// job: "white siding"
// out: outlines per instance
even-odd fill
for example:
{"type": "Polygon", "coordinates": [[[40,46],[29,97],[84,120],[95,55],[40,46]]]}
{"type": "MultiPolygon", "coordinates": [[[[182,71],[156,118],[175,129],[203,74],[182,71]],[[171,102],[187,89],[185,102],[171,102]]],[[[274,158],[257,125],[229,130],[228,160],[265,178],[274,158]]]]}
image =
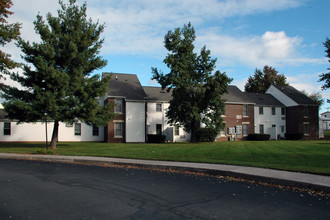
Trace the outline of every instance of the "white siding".
{"type": "Polygon", "coordinates": [[[147,129],[148,134],[156,134],[156,125],[161,123],[163,131],[163,135],[165,135],[167,141],[175,141],[173,142],[180,141],[185,141],[190,140],[190,134],[186,132],[180,126],[179,130],[179,134],[177,137],[174,133],[175,131],[174,126],[172,126],[168,123],[168,119],[166,116],[166,112],[169,106],[169,103],[165,102],[148,102],[147,105],[147,129]],[[162,111],[157,113],[156,108],[156,103],[162,103],[162,111]]]}
{"type": "Polygon", "coordinates": [[[272,115],[272,107],[270,106],[262,106],[263,108],[263,114],[259,114],[259,107],[262,107],[260,106],[255,106],[254,109],[254,132],[256,133],[260,133],[259,128],[260,124],[264,125],[264,132],[265,134],[269,134],[271,135],[271,139],[277,139],[277,135],[281,135],[281,137],[284,137],[285,129],[283,133],[280,127],[285,126],[286,122],[285,119],[285,115],[281,115],[281,107],[275,107],[276,111],[276,115],[272,115]],[[275,129],[271,126],[276,125],[275,129]]]}
{"type": "Polygon", "coordinates": [[[271,94],[273,96],[281,102],[287,107],[293,106],[297,106],[298,104],[290,98],[275,87],[272,85],[271,85],[266,92],[267,94],[271,94]]]}
{"type": "Polygon", "coordinates": [[[126,102],[126,142],[145,142],[145,103],[143,102],[126,102]]]}
{"type": "MultiPolygon", "coordinates": [[[[45,127],[45,123],[40,122],[34,123],[26,123],[18,124],[15,122],[11,122],[11,135],[4,135],[3,128],[5,122],[0,122],[0,141],[17,142],[32,142],[45,141],[46,139],[45,127]]],[[[74,125],[71,127],[66,127],[65,123],[59,123],[59,141],[65,142],[66,141],[104,141],[104,131],[103,127],[99,127],[99,136],[93,136],[92,127],[85,124],[81,122],[81,135],[77,137],[74,133],[74,125]]],[[[48,141],[50,141],[52,136],[54,122],[47,122],[47,129],[48,141]]]]}

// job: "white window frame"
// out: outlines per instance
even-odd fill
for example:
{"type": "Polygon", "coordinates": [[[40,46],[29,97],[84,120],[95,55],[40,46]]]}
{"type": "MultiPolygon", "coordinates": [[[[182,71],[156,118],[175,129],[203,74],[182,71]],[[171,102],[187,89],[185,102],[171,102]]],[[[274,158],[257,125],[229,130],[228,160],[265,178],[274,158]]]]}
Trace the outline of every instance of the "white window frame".
{"type": "Polygon", "coordinates": [[[10,136],[11,134],[11,122],[4,122],[3,129],[3,135],[10,136]],[[9,131],[9,133],[5,132],[8,131],[9,131]],[[9,129],[8,127],[9,124],[9,129]]]}
{"type": "Polygon", "coordinates": [[[264,125],[263,124],[259,124],[259,134],[264,134],[264,125]],[[262,128],[262,129],[261,130],[261,128],[262,128]]]}
{"type": "Polygon", "coordinates": [[[74,135],[77,136],[81,136],[81,123],[75,123],[74,128],[74,135]]]}
{"type": "Polygon", "coordinates": [[[115,99],[115,113],[122,113],[123,111],[123,100],[121,99],[115,99]]]}
{"type": "Polygon", "coordinates": [[[249,115],[248,105],[243,105],[243,117],[248,117],[249,115]]]}
{"type": "Polygon", "coordinates": [[[115,122],[114,125],[114,137],[117,138],[122,138],[123,136],[123,122],[115,122]],[[120,127],[117,127],[118,126],[120,127]]]}
{"type": "Polygon", "coordinates": [[[276,107],[272,107],[272,115],[276,115],[276,107]]]}
{"type": "Polygon", "coordinates": [[[180,136],[180,129],[179,125],[174,125],[174,135],[176,136],[180,136]]]}
{"type": "Polygon", "coordinates": [[[162,112],[162,103],[156,103],[156,112],[162,112]]]}
{"type": "Polygon", "coordinates": [[[243,134],[244,138],[246,136],[248,136],[249,130],[249,124],[245,124],[241,125],[243,126],[243,134]]]}
{"type": "Polygon", "coordinates": [[[95,136],[99,136],[99,130],[100,130],[98,126],[93,125],[92,128],[92,135],[95,136]]]}
{"type": "Polygon", "coordinates": [[[304,123],[304,134],[305,136],[309,136],[310,127],[309,129],[309,123],[304,123]],[[307,128],[308,129],[306,129],[306,128],[307,128]],[[307,133],[306,131],[307,130],[307,133]]]}
{"type": "Polygon", "coordinates": [[[264,114],[264,110],[263,106],[259,106],[259,115],[263,115],[264,114]]]}

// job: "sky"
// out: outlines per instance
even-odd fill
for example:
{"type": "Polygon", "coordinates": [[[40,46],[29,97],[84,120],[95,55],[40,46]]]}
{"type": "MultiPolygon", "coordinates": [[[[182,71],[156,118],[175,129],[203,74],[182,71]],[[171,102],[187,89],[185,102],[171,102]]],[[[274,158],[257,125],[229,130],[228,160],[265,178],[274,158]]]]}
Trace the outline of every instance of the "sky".
{"type": "MultiPolygon", "coordinates": [[[[163,41],[165,36],[169,30],[182,27],[190,22],[194,26],[196,33],[195,49],[197,53],[204,45],[210,50],[212,58],[217,58],[216,69],[226,73],[233,80],[231,84],[237,86],[243,91],[247,78],[255,73],[256,68],[261,69],[266,65],[274,67],[280,74],[286,75],[289,84],[299,90],[304,90],[309,93],[320,92],[326,103],[320,108],[320,113],[330,109],[330,104],[325,101],[330,98],[330,90],[321,90],[322,82],[318,82],[320,74],[328,72],[330,65],[326,56],[324,44],[326,37],[330,38],[330,24],[329,20],[330,0],[181,0],[86,0],[87,6],[87,16],[96,22],[104,23],[106,27],[102,35],[104,43],[99,55],[108,61],[107,66],[93,73],[98,75],[103,72],[126,73],[136,74],[140,80],[143,86],[159,86],[156,81],[152,81],[151,67],[156,67],[165,73],[169,72],[163,61],[167,54],[163,41]]],[[[35,32],[33,22],[39,12],[45,18],[48,12],[55,16],[60,6],[57,0],[13,0],[12,14],[7,21],[22,23],[21,37],[32,42],[38,42],[39,38],[35,32]]],[[[21,51],[12,43],[5,46],[4,50],[12,55],[13,60],[21,61],[21,51]]],[[[4,82],[13,85],[17,85],[8,79],[4,82]]],[[[85,1],[77,0],[77,4],[81,5],[85,1]]],[[[69,0],[63,0],[65,4],[69,0]]]]}

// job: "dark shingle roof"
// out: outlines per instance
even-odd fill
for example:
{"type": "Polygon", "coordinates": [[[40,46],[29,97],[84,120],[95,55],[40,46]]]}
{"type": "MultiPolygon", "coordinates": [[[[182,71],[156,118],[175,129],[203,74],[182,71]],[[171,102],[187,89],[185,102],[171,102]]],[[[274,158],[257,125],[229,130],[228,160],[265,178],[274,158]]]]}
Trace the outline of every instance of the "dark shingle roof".
{"type": "Polygon", "coordinates": [[[245,92],[245,93],[249,98],[252,101],[250,102],[256,103],[256,105],[273,106],[284,106],[281,102],[271,95],[270,94],[256,93],[245,92]]]}
{"type": "Polygon", "coordinates": [[[111,75],[111,80],[109,84],[108,96],[113,97],[124,97],[128,100],[145,100],[147,96],[144,91],[143,87],[142,87],[138,78],[137,75],[133,74],[128,74],[108,73],[103,73],[103,76],[111,75]]]}
{"type": "Polygon", "coordinates": [[[242,92],[238,87],[231,85],[229,85],[228,88],[228,93],[224,93],[221,97],[225,100],[226,103],[234,103],[247,104],[254,103],[254,102],[250,100],[246,93],[242,92]]]}
{"type": "Polygon", "coordinates": [[[143,87],[143,88],[148,97],[148,100],[161,101],[169,102],[172,98],[172,91],[171,89],[168,93],[166,88],[164,91],[161,87],[151,87],[147,86],[143,87]]]}
{"type": "Polygon", "coordinates": [[[275,87],[286,95],[294,101],[299,105],[313,105],[318,106],[318,104],[310,98],[299,91],[291,86],[275,86],[275,87]]]}

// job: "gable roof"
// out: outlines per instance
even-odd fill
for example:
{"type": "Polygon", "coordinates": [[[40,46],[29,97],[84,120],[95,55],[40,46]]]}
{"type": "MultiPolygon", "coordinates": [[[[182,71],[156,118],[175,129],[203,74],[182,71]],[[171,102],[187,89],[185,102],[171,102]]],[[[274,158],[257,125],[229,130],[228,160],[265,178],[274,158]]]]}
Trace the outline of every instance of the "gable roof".
{"type": "Polygon", "coordinates": [[[221,98],[225,100],[226,103],[234,103],[245,104],[249,104],[253,103],[253,101],[249,99],[248,95],[240,90],[237,86],[229,85],[228,88],[228,92],[223,94],[221,97],[221,98]]]}
{"type": "Polygon", "coordinates": [[[168,93],[167,90],[168,89],[163,89],[160,87],[156,87],[144,86],[143,88],[148,97],[148,100],[158,101],[162,101],[169,102],[172,98],[172,91],[171,89],[168,93]]]}
{"type": "Polygon", "coordinates": [[[259,93],[245,92],[247,96],[248,96],[251,101],[257,105],[272,106],[285,106],[282,103],[270,94],[263,93],[259,93]]]}
{"type": "Polygon", "coordinates": [[[129,74],[109,73],[103,73],[103,77],[111,75],[111,79],[109,84],[108,91],[107,95],[111,97],[122,97],[126,98],[126,100],[136,101],[145,100],[147,97],[141,84],[136,74],[129,74]]]}
{"type": "Polygon", "coordinates": [[[291,86],[273,86],[276,88],[294,101],[299,105],[311,105],[318,106],[318,105],[315,101],[310,98],[293,87],[291,86]]]}

